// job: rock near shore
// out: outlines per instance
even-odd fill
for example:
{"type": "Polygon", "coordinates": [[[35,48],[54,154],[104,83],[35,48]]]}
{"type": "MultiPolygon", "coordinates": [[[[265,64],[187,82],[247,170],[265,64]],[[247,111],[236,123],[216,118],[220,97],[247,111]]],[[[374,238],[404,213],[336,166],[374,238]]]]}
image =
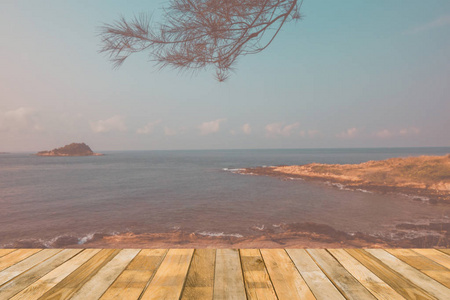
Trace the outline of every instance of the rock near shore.
{"type": "Polygon", "coordinates": [[[284,166],[272,167],[260,167],[243,169],[237,172],[243,174],[272,176],[284,178],[300,178],[306,180],[313,180],[326,182],[341,188],[352,190],[367,191],[386,193],[390,192],[414,196],[412,199],[418,199],[422,201],[426,199],[432,203],[441,202],[450,204],[450,154],[442,156],[426,156],[399,158],[393,158],[377,161],[371,161],[358,164],[326,164],[314,163],[303,165],[284,166]]]}
{"type": "Polygon", "coordinates": [[[41,151],[36,154],[36,155],[41,156],[102,156],[103,154],[98,153],[94,153],[89,146],[84,143],[73,143],[63,147],[54,149],[49,151],[41,151]]]}

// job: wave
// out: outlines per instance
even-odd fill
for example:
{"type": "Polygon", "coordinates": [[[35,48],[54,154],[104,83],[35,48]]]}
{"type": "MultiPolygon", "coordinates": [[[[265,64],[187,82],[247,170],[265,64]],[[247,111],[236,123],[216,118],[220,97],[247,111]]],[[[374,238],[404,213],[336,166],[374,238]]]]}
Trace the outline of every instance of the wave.
{"type": "Polygon", "coordinates": [[[238,173],[244,170],[246,169],[240,168],[231,168],[233,169],[227,168],[222,168],[223,171],[234,173],[238,173]]]}
{"type": "Polygon", "coordinates": [[[301,178],[296,177],[298,178],[291,177],[288,177],[289,180],[293,180],[304,181],[304,180],[305,179],[301,178]]]}
{"type": "Polygon", "coordinates": [[[223,232],[211,232],[204,231],[200,232],[197,232],[195,233],[203,236],[218,237],[233,237],[240,238],[244,237],[243,235],[236,233],[227,234],[223,232]]]}
{"type": "Polygon", "coordinates": [[[71,247],[75,247],[78,245],[82,245],[95,240],[99,240],[106,236],[111,236],[121,234],[116,232],[108,234],[96,232],[92,232],[85,235],[79,236],[68,234],[62,234],[50,239],[35,238],[19,239],[13,242],[7,243],[0,245],[0,248],[62,248],[70,246],[71,247]]]}
{"type": "Polygon", "coordinates": [[[259,231],[263,231],[265,229],[265,225],[264,224],[260,226],[258,226],[256,225],[251,228],[254,229],[255,229],[259,231]]]}
{"type": "Polygon", "coordinates": [[[343,184],[339,183],[335,183],[328,181],[326,181],[325,184],[336,187],[340,190],[351,191],[356,191],[365,193],[369,193],[371,194],[374,192],[359,188],[354,189],[350,188],[347,186],[343,184]]]}
{"type": "Polygon", "coordinates": [[[0,245],[0,248],[128,248],[133,247],[143,248],[166,247],[202,247],[206,246],[223,247],[285,247],[289,246],[328,247],[332,246],[347,247],[401,247],[405,248],[442,246],[448,247],[450,240],[450,223],[447,217],[441,219],[424,220],[411,223],[399,223],[393,226],[386,227],[386,230],[375,232],[359,232],[343,231],[326,224],[309,222],[297,223],[284,223],[265,225],[260,223],[247,228],[254,232],[245,235],[240,233],[227,233],[223,231],[216,231],[200,230],[194,231],[175,228],[168,232],[146,233],[134,233],[129,230],[121,233],[117,232],[107,234],[95,232],[79,236],[63,234],[47,240],[39,239],[21,239],[8,244],[0,245]]]}
{"type": "Polygon", "coordinates": [[[401,193],[399,193],[399,194],[412,200],[425,202],[429,202],[430,200],[430,198],[423,196],[413,195],[401,193]]]}

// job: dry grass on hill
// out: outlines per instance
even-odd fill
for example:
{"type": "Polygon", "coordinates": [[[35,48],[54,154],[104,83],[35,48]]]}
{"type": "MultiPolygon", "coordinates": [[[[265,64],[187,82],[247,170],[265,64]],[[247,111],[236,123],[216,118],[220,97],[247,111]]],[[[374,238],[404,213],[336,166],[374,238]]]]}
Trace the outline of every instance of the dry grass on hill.
{"type": "Polygon", "coordinates": [[[310,177],[322,177],[359,183],[366,183],[378,185],[407,186],[421,188],[429,188],[446,191],[450,191],[450,154],[443,156],[427,156],[400,158],[395,158],[379,161],[371,161],[359,164],[334,165],[320,164],[315,163],[301,166],[285,166],[276,168],[274,171],[283,173],[300,175],[310,177]]]}

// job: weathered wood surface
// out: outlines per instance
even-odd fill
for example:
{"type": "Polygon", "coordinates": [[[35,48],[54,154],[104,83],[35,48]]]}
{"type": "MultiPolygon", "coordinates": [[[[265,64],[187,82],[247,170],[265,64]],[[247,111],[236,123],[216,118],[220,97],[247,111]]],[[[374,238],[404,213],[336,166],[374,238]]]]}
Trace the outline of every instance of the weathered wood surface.
{"type": "Polygon", "coordinates": [[[0,249],[0,299],[282,299],[450,299],[450,249],[262,249],[71,249],[0,249]]]}

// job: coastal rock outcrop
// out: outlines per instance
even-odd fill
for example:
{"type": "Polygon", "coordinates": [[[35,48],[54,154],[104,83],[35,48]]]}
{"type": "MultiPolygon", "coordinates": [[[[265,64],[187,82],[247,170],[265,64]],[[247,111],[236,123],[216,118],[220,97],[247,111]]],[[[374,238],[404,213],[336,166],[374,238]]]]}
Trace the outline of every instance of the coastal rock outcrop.
{"type": "Polygon", "coordinates": [[[63,147],[54,149],[49,151],[41,151],[36,154],[36,155],[41,156],[101,156],[104,154],[98,153],[94,153],[89,146],[84,143],[73,143],[63,147]]]}
{"type": "Polygon", "coordinates": [[[272,167],[262,167],[242,169],[239,173],[244,174],[273,176],[291,179],[296,178],[321,181],[329,183],[342,189],[365,191],[372,191],[384,193],[391,192],[414,196],[412,199],[417,199],[423,201],[429,199],[430,203],[441,202],[450,203],[450,154],[442,156],[426,156],[399,158],[394,158],[378,161],[370,161],[358,164],[328,164],[314,163],[303,165],[284,166],[272,167]]]}

